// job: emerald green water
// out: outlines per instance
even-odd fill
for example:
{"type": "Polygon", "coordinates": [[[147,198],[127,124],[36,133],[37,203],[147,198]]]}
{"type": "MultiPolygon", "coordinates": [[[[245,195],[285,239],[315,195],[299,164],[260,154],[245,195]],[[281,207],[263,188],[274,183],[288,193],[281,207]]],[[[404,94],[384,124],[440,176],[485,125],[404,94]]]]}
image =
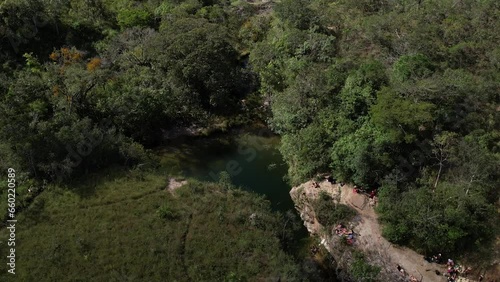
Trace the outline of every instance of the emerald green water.
{"type": "Polygon", "coordinates": [[[248,133],[220,135],[215,137],[201,138],[185,138],[173,141],[162,149],[162,166],[167,168],[171,174],[207,181],[217,181],[220,172],[227,171],[230,175],[233,184],[242,188],[265,196],[271,203],[273,209],[279,211],[296,210],[289,194],[290,187],[284,178],[287,172],[287,167],[278,149],[279,137],[264,132],[260,133],[248,133]]]}

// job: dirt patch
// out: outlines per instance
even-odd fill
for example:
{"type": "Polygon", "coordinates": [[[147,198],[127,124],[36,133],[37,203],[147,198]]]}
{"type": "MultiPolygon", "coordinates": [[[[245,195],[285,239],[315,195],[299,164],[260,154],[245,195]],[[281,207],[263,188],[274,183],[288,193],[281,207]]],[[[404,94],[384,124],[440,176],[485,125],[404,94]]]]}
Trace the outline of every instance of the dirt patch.
{"type": "Polygon", "coordinates": [[[172,193],[177,189],[187,184],[188,182],[187,180],[171,178],[170,177],[168,185],[166,190],[172,193]]]}

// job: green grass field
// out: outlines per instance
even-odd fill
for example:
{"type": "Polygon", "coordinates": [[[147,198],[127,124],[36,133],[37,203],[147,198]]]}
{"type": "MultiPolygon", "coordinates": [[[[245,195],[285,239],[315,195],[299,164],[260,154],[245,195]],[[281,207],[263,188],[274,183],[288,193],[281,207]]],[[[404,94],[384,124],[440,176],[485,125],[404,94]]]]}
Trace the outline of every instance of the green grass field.
{"type": "MultiPolygon", "coordinates": [[[[266,281],[271,278],[278,278],[292,280],[298,275],[298,269],[290,256],[282,251],[278,237],[277,216],[270,211],[269,203],[261,197],[237,189],[225,190],[218,185],[189,180],[189,184],[179,189],[173,194],[165,190],[168,176],[157,173],[120,172],[117,168],[98,175],[90,175],[65,187],[50,186],[26,209],[17,215],[16,236],[16,275],[7,274],[6,263],[0,263],[0,281],[266,281]],[[249,220],[252,213],[257,215],[255,220],[249,220]]],[[[0,254],[7,254],[6,240],[8,233],[5,227],[0,232],[0,254]]]]}

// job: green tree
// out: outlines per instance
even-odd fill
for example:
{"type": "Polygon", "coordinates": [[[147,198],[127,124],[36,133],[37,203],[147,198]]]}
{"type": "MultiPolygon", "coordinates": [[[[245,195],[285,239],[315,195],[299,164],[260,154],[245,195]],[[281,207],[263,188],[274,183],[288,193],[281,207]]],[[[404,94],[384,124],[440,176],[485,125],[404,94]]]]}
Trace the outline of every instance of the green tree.
{"type": "Polygon", "coordinates": [[[314,16],[314,12],[308,8],[310,1],[304,0],[297,1],[289,0],[285,0],[279,2],[275,7],[275,11],[277,15],[282,21],[287,23],[294,27],[301,29],[307,29],[313,24],[315,20],[314,16]]]}
{"type": "Polygon", "coordinates": [[[329,161],[328,152],[330,143],[328,141],[328,137],[317,124],[312,124],[307,127],[300,130],[295,133],[291,133],[282,137],[280,151],[289,165],[289,175],[293,184],[297,184],[312,177],[319,171],[328,171],[329,161]]]}
{"type": "Polygon", "coordinates": [[[142,27],[151,25],[152,19],[152,15],[148,11],[140,9],[121,9],[117,16],[117,21],[119,26],[123,29],[132,27],[137,26],[142,27]]]}
{"type": "Polygon", "coordinates": [[[245,82],[238,58],[238,54],[228,41],[226,30],[217,24],[209,23],[203,19],[186,19],[175,21],[163,28],[159,40],[155,42],[161,49],[157,59],[161,67],[167,69],[174,80],[190,90],[204,109],[222,112],[229,110],[236,105],[235,101],[243,95],[238,86],[245,82]]]}

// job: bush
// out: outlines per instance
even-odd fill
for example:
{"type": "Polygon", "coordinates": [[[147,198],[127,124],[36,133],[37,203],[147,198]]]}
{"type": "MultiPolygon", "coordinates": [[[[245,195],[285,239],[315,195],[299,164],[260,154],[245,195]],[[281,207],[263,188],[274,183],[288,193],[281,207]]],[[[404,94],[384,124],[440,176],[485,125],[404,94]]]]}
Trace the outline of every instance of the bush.
{"type": "Polygon", "coordinates": [[[178,212],[178,211],[171,207],[166,205],[162,205],[157,211],[158,216],[162,219],[171,220],[173,220],[179,217],[180,216],[178,212]]]}
{"type": "Polygon", "coordinates": [[[219,173],[219,179],[218,181],[219,185],[220,185],[226,189],[230,189],[234,188],[230,174],[227,171],[223,171],[219,173]]]}
{"type": "Polygon", "coordinates": [[[376,266],[370,265],[365,259],[362,253],[356,252],[354,255],[354,260],[351,266],[350,270],[352,275],[356,280],[356,281],[371,282],[377,281],[376,278],[380,272],[381,268],[376,266]]]}
{"type": "Polygon", "coordinates": [[[330,196],[324,192],[321,192],[319,197],[313,204],[314,209],[318,219],[319,223],[326,227],[335,225],[341,222],[348,221],[352,219],[357,213],[351,208],[343,204],[335,203],[334,199],[330,196]]]}

